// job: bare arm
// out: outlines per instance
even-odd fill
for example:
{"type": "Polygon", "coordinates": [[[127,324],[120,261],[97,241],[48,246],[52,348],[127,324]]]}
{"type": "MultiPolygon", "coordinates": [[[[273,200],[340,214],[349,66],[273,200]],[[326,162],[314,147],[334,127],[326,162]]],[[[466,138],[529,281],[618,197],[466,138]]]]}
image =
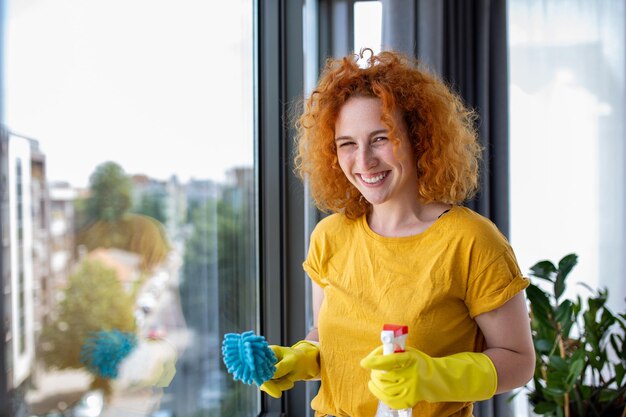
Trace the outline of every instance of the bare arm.
{"type": "Polygon", "coordinates": [[[531,379],[534,372],[535,360],[535,354],[530,329],[529,316],[523,292],[520,292],[498,309],[477,316],[476,320],[486,340],[487,348],[484,353],[489,356],[495,366],[498,376],[497,394],[509,391],[525,384],[531,379]]]}
{"type": "Polygon", "coordinates": [[[313,324],[313,328],[310,330],[305,339],[313,341],[319,341],[318,328],[318,317],[320,308],[324,298],[324,293],[322,288],[314,282],[312,282],[312,303],[314,319],[313,324]]]}

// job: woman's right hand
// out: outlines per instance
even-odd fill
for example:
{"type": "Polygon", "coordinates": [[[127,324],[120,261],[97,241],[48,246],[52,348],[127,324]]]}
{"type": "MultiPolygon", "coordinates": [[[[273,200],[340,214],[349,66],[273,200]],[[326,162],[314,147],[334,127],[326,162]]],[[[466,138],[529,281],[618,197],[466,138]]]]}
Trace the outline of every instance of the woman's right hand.
{"type": "Polygon", "coordinates": [[[320,372],[319,361],[319,350],[318,345],[314,342],[306,340],[302,340],[291,347],[286,347],[274,345],[270,346],[277,359],[276,370],[272,378],[261,385],[260,389],[275,398],[280,398],[283,391],[291,389],[296,381],[303,380],[308,380],[317,378],[320,372]]]}

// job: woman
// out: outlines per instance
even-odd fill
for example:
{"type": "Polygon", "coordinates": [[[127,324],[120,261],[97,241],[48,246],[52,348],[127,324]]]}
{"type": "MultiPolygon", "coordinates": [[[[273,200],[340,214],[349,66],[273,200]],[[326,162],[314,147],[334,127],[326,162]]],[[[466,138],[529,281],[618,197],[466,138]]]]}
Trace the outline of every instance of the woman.
{"type": "Polygon", "coordinates": [[[474,115],[448,87],[407,57],[389,51],[370,56],[365,66],[359,65],[364,55],[329,60],[298,121],[297,171],[308,180],[313,197],[319,209],[333,213],[321,221],[312,233],[309,252],[303,266],[313,281],[314,327],[305,340],[291,347],[272,346],[279,360],[276,374],[260,388],[276,398],[298,380],[321,378],[321,389],[311,404],[316,416],[374,417],[379,399],[393,408],[413,408],[413,416],[472,416],[472,403],[526,384],[534,372],[534,355],[524,294],[528,281],[522,276],[511,247],[492,222],[460,204],[477,191],[480,148],[473,125],[474,115]],[[383,356],[379,335],[385,322],[409,326],[406,352],[383,356]]]}

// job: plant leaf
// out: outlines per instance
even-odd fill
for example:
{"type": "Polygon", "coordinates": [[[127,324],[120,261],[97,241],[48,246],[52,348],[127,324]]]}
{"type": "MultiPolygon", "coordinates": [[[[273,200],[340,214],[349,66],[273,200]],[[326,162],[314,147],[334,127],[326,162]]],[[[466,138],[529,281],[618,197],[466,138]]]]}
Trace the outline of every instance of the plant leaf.
{"type": "Polygon", "coordinates": [[[622,364],[618,364],[616,365],[615,366],[615,373],[616,383],[618,387],[622,387],[622,382],[626,373],[626,369],[624,365],[622,364]]]}
{"type": "Polygon", "coordinates": [[[563,280],[568,276],[571,271],[578,261],[578,257],[575,253],[571,253],[562,258],[559,262],[558,269],[558,274],[561,275],[563,280]]]}
{"type": "Polygon", "coordinates": [[[557,277],[554,283],[554,290],[555,298],[558,300],[562,295],[566,288],[565,284],[564,279],[562,279],[560,275],[557,275],[557,277]]]}
{"type": "Polygon", "coordinates": [[[568,300],[564,300],[559,306],[556,310],[555,315],[556,321],[560,323],[561,327],[562,335],[563,339],[567,339],[571,328],[576,319],[574,315],[574,309],[572,301],[568,300]]]}
{"type": "Polygon", "coordinates": [[[557,300],[561,297],[566,288],[565,281],[567,277],[573,268],[577,263],[577,258],[578,258],[576,254],[569,254],[562,258],[559,263],[558,269],[554,283],[554,293],[557,300]]]}
{"type": "Polygon", "coordinates": [[[573,311],[573,304],[571,300],[564,300],[558,307],[555,313],[555,317],[559,322],[566,320],[567,318],[571,318],[573,311]]]}
{"type": "Polygon", "coordinates": [[[610,342],[615,353],[622,361],[626,362],[626,346],[624,337],[616,334],[610,334],[610,342]]]}
{"type": "Polygon", "coordinates": [[[537,352],[544,353],[548,353],[552,350],[553,346],[553,342],[550,341],[545,339],[534,340],[534,345],[537,352]]]}
{"type": "Polygon", "coordinates": [[[569,392],[572,388],[576,381],[580,375],[584,367],[584,359],[579,359],[573,361],[570,366],[568,374],[566,380],[566,391],[569,392]]]}
{"type": "Polygon", "coordinates": [[[550,320],[549,319],[553,312],[548,295],[535,285],[531,284],[527,287],[526,292],[527,296],[531,304],[531,306],[534,315],[539,315],[546,319],[550,320]]]}
{"type": "Polygon", "coordinates": [[[551,402],[539,402],[538,404],[534,406],[533,410],[535,414],[544,415],[544,414],[553,413],[556,411],[557,406],[555,403],[551,402]]]}
{"type": "Polygon", "coordinates": [[[532,276],[543,279],[553,282],[554,280],[553,275],[557,272],[557,268],[555,267],[553,263],[547,260],[545,260],[535,264],[530,270],[532,276]]]}
{"type": "Polygon", "coordinates": [[[552,367],[558,371],[564,372],[567,373],[569,369],[569,365],[566,360],[565,360],[559,356],[555,355],[551,355],[553,356],[549,356],[549,361],[552,367]]]}
{"type": "Polygon", "coordinates": [[[571,356],[571,360],[573,361],[582,360],[584,364],[584,361],[586,352],[585,352],[584,348],[578,348],[571,356]]]}
{"type": "Polygon", "coordinates": [[[563,404],[558,404],[562,407],[558,407],[556,410],[556,416],[559,417],[564,417],[564,413],[563,408],[562,409],[563,404]]]}

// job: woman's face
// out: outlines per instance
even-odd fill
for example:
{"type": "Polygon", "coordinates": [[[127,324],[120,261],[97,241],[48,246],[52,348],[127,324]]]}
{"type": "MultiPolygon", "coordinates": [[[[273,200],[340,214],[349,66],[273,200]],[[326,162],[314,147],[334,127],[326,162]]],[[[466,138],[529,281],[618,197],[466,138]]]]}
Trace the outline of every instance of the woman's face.
{"type": "Polygon", "coordinates": [[[340,109],[335,126],[335,138],[338,160],[342,170],[348,179],[374,207],[386,204],[401,203],[405,201],[417,201],[418,194],[417,185],[417,170],[414,155],[408,138],[406,126],[399,113],[393,113],[395,133],[401,142],[394,153],[394,144],[389,138],[388,128],[381,122],[382,106],[380,99],[367,97],[352,97],[340,109]]]}

